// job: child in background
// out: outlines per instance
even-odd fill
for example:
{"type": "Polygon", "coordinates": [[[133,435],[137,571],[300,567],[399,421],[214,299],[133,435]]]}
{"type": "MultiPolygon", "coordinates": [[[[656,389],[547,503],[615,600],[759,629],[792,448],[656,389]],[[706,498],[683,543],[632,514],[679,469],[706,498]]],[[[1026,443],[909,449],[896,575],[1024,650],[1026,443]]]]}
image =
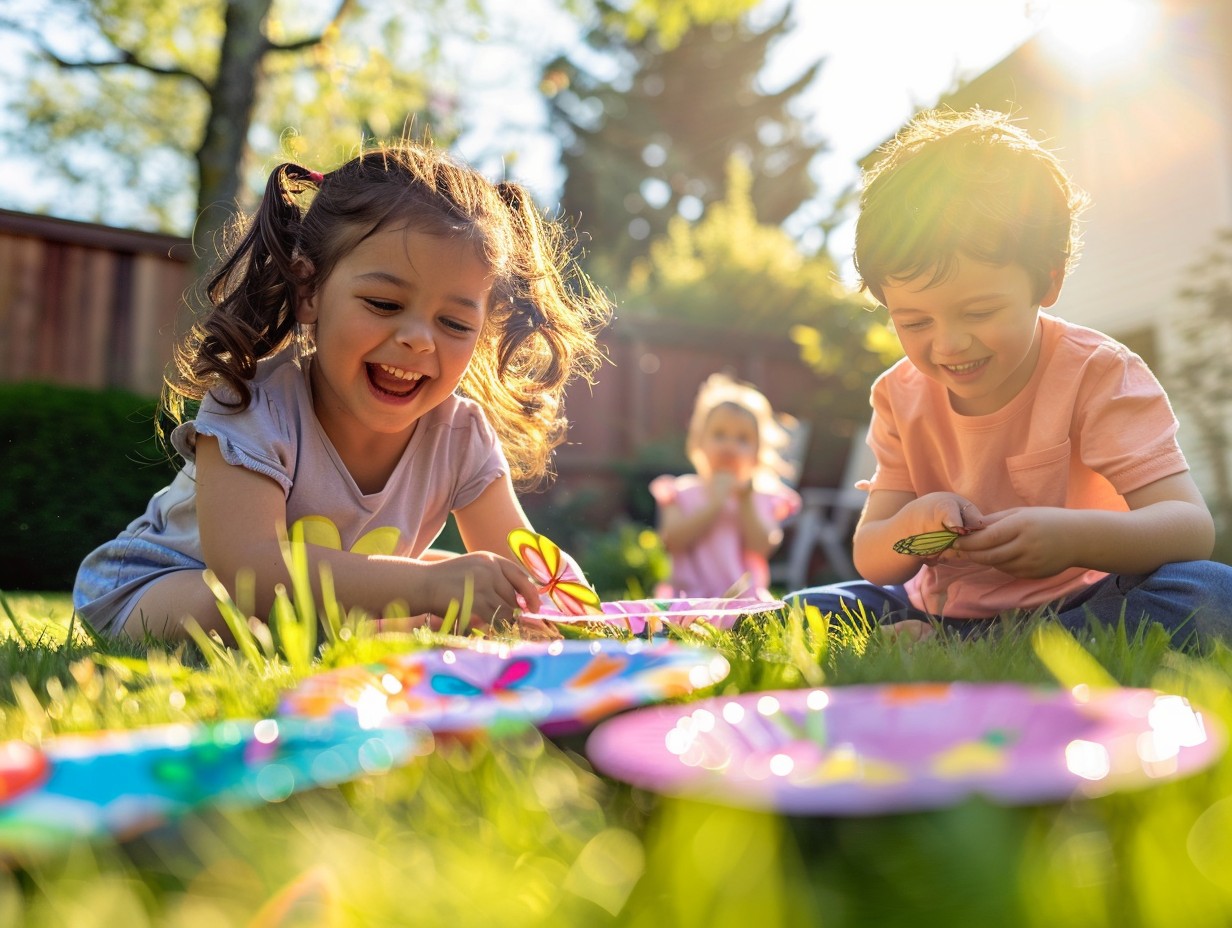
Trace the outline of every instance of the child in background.
{"type": "Polygon", "coordinates": [[[800,508],[800,497],[778,477],[784,467],[779,452],[787,438],[766,397],[754,387],[716,373],[705,381],[699,390],[686,441],[686,452],[697,474],[657,477],[649,486],[659,509],[658,531],[672,560],[672,574],[663,595],[706,598],[735,596],[770,599],[768,557],[782,539],[781,523],[800,508]]]}
{"type": "Polygon", "coordinates": [[[924,113],[905,128],[866,173],[854,257],[864,285],[887,309],[906,356],[879,378],[872,388],[873,417],[868,440],[878,462],[854,541],[854,561],[864,580],[805,590],[795,595],[827,612],[858,608],[915,638],[941,625],[966,633],[981,630],[1002,614],[1049,605],[1063,626],[1080,631],[1092,619],[1135,627],[1147,620],[1161,623],[1178,641],[1192,634],[1228,636],[1232,629],[1232,567],[1208,561],[1215,540],[1212,519],[1175,438],[1178,425],[1163,389],[1142,360],[1108,336],[1039,311],[1054,304],[1077,252],[1076,216],[1086,202],[1053,155],[1002,113],[924,113]],[[894,549],[900,539],[945,528],[959,533],[951,548],[923,559],[894,549]]]}
{"type": "Polygon", "coordinates": [[[472,619],[482,625],[538,606],[537,587],[521,566],[506,556],[508,532],[529,525],[512,488],[544,477],[551,449],[563,439],[562,394],[572,375],[588,376],[601,360],[594,334],[610,308],[568,258],[562,229],[544,219],[519,185],[491,182],[433,147],[404,140],[369,150],[324,176],[291,163],[274,168],[256,213],[207,286],[212,307],[179,346],[163,403],[178,423],[170,442],[186,463],[171,485],[154,496],[144,514],[86,558],[78,573],[73,600],[79,615],[107,634],[179,636],[186,617],[225,630],[202,570],[207,567],[230,589],[239,571],[254,571],[258,615],[268,614],[278,583],[290,585],[279,534],[302,527],[313,581],[328,566],[339,602],[378,615],[389,608],[420,616],[442,616],[472,588],[472,619]],[[428,550],[452,511],[468,553],[460,556],[428,550]],[[184,400],[201,400],[195,419],[182,421],[184,400]]]}

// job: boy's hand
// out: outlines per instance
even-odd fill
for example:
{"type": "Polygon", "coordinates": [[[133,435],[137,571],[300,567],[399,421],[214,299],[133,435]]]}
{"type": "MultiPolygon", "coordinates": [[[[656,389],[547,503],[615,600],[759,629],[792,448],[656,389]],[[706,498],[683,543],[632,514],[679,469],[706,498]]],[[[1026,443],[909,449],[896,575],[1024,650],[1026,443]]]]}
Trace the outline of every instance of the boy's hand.
{"type": "Polygon", "coordinates": [[[1015,577],[1035,579],[1052,576],[1075,565],[1069,542],[1071,535],[1071,510],[1045,507],[1023,507],[982,516],[983,530],[963,536],[954,545],[956,558],[972,563],[996,568],[1015,577]]]}

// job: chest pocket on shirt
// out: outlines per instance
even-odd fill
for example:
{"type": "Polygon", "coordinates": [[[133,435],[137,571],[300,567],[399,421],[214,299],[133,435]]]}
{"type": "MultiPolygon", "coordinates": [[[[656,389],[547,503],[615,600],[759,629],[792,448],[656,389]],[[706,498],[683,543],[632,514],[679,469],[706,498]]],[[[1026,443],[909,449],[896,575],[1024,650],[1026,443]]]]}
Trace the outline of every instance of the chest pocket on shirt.
{"type": "Polygon", "coordinates": [[[1010,480],[1016,492],[1028,506],[1064,507],[1067,499],[1071,452],[1071,442],[1067,438],[1063,443],[1044,449],[1008,458],[1006,464],[1010,480]]]}

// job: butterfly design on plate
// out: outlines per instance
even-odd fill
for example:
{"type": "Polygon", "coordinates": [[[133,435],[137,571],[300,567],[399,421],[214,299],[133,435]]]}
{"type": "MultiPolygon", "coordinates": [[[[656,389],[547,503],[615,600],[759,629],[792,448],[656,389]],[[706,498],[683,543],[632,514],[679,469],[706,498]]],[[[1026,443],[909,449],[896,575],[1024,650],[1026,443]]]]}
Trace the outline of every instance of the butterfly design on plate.
{"type": "Polygon", "coordinates": [[[489,695],[516,689],[524,684],[533,669],[533,661],[526,658],[511,661],[490,684],[480,686],[453,675],[440,673],[431,676],[431,688],[442,695],[471,697],[489,695]]]}
{"type": "Polygon", "coordinates": [[[934,531],[918,534],[901,539],[893,544],[893,550],[897,553],[922,557],[929,557],[939,554],[952,546],[962,533],[948,529],[934,531]]]}
{"type": "Polygon", "coordinates": [[[529,571],[541,594],[547,596],[561,613],[573,616],[593,614],[601,614],[600,597],[589,584],[575,562],[553,542],[545,536],[523,529],[515,529],[508,535],[508,543],[516,559],[529,571]]]}

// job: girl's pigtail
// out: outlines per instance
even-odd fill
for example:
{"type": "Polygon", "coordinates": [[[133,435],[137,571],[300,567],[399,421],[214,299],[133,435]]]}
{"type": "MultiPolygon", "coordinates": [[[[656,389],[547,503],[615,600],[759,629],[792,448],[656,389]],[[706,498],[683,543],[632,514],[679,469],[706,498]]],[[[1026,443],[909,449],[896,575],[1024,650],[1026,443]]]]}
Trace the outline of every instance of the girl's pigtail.
{"type": "Polygon", "coordinates": [[[259,206],[246,228],[236,223],[243,234],[208,282],[206,292],[214,308],[195,327],[187,345],[177,355],[177,365],[202,395],[217,380],[223,381],[234,398],[218,397],[222,402],[244,409],[252,398],[248,383],[256,374],[257,362],[283,349],[294,335],[296,288],[300,281],[295,266],[300,224],[307,207],[301,199],[312,187],[319,187],[324,176],[292,163],[285,163],[272,170],[259,206]]]}
{"type": "Polygon", "coordinates": [[[522,186],[504,181],[496,189],[510,212],[515,239],[511,266],[501,293],[497,293],[496,329],[498,333],[493,370],[481,372],[495,383],[480,386],[488,405],[499,407],[500,414],[492,417],[512,466],[525,484],[535,483],[547,473],[550,451],[563,440],[567,422],[560,409],[566,384],[576,375],[589,381],[603,359],[595,334],[610,318],[610,304],[572,262],[560,225],[546,221],[522,186]]]}

